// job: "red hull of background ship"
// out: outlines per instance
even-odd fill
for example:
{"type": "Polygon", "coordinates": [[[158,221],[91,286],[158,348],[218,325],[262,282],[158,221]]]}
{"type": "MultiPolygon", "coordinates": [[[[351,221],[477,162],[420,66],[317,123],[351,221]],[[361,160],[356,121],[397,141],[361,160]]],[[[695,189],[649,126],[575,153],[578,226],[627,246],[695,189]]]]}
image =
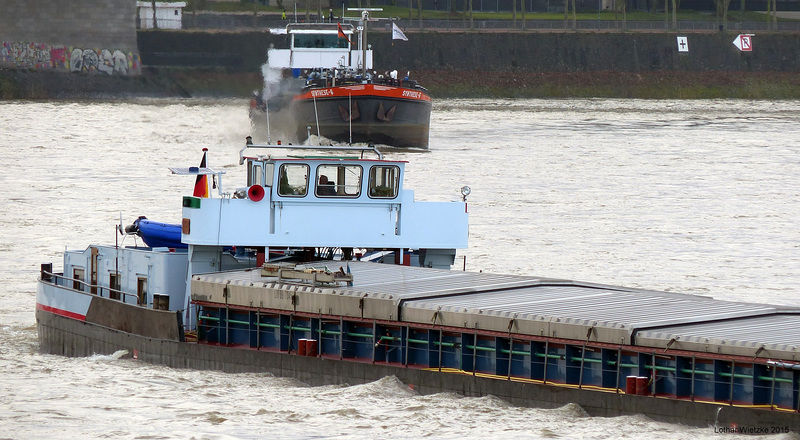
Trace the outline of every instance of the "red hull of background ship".
{"type": "Polygon", "coordinates": [[[298,96],[293,100],[291,108],[296,125],[296,136],[301,141],[307,139],[309,135],[318,135],[331,140],[348,143],[375,143],[399,147],[428,148],[431,107],[430,97],[421,92],[395,87],[372,85],[360,85],[320,89],[314,89],[298,96]]]}

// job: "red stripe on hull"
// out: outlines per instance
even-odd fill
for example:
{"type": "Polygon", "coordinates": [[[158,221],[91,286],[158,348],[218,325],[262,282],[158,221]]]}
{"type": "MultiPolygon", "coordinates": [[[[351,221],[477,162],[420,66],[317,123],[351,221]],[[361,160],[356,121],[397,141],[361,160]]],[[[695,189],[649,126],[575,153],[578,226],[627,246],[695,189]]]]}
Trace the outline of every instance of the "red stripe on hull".
{"type": "Polygon", "coordinates": [[[431,98],[424,92],[401,87],[369,84],[340,86],[314,89],[297,95],[292,99],[297,100],[310,100],[337,97],[344,97],[351,96],[355,97],[368,96],[373,96],[386,98],[403,99],[415,101],[431,101],[431,98]]]}
{"type": "Polygon", "coordinates": [[[37,309],[55,314],[69,318],[81,321],[86,321],[86,316],[60,309],[44,305],[37,303],[36,306],[37,309]]]}

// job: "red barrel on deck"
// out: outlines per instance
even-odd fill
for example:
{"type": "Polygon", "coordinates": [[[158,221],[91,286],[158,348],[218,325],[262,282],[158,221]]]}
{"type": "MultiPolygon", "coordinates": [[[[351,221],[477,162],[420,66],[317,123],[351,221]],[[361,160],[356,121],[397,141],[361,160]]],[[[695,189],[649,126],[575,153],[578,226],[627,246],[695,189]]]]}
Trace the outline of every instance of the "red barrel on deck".
{"type": "Polygon", "coordinates": [[[298,342],[298,352],[297,354],[301,356],[306,356],[307,354],[308,339],[299,339],[298,342]]]}
{"type": "Polygon", "coordinates": [[[641,395],[649,395],[648,379],[650,378],[646,377],[641,377],[641,376],[636,378],[636,394],[641,395]]]}
{"type": "Polygon", "coordinates": [[[318,352],[317,344],[317,340],[315,339],[309,339],[307,340],[306,349],[306,356],[309,356],[316,357],[318,352]]]}
{"type": "Polygon", "coordinates": [[[626,391],[625,389],[626,394],[633,395],[637,394],[636,382],[637,376],[627,376],[626,379],[626,391]]]}

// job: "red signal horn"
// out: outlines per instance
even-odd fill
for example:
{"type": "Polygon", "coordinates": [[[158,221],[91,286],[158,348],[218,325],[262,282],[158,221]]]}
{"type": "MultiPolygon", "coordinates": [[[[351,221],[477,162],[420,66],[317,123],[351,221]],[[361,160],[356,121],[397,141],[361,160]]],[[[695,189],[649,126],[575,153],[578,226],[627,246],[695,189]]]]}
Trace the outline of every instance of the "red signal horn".
{"type": "Polygon", "coordinates": [[[265,192],[264,188],[260,185],[253,185],[248,188],[248,198],[254,202],[258,202],[262,200],[265,196],[265,192]]]}

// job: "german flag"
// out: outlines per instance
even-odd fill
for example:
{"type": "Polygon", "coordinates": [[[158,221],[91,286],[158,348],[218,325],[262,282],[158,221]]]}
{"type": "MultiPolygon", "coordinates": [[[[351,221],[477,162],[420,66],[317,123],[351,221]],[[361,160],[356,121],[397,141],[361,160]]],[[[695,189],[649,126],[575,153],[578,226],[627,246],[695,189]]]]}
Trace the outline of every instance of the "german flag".
{"type": "MultiPolygon", "coordinates": [[[[210,196],[209,189],[208,180],[208,176],[205,174],[199,174],[196,179],[193,195],[195,197],[201,197],[206,198],[210,196]]],[[[207,166],[207,148],[203,148],[203,156],[199,167],[201,170],[207,166]]]]}

